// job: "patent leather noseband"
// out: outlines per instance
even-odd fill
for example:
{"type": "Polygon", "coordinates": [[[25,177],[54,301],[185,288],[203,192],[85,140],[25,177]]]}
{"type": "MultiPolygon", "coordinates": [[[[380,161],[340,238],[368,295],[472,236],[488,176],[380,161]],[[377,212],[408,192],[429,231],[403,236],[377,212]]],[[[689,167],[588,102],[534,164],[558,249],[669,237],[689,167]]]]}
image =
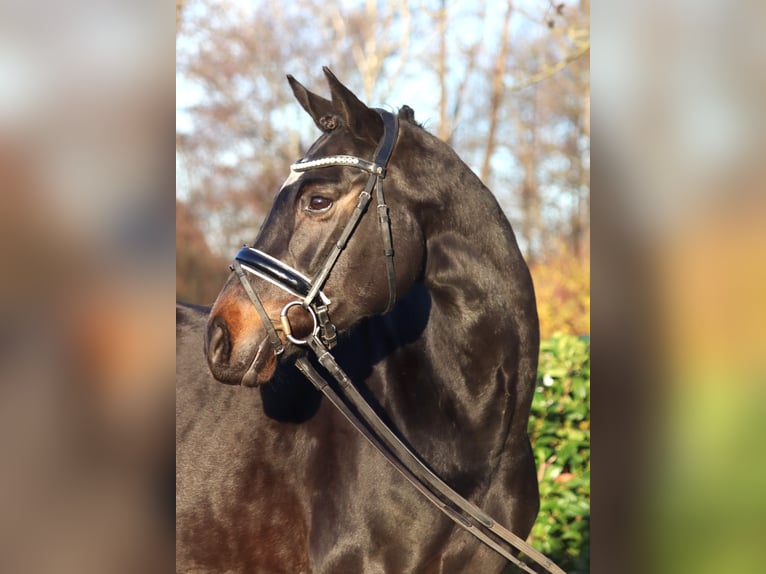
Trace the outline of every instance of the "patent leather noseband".
{"type": "Polygon", "coordinates": [[[311,289],[311,280],[300,272],[265,253],[252,247],[243,246],[236,255],[235,259],[245,266],[246,270],[259,277],[281,288],[289,293],[302,299],[308,296],[311,289]]]}

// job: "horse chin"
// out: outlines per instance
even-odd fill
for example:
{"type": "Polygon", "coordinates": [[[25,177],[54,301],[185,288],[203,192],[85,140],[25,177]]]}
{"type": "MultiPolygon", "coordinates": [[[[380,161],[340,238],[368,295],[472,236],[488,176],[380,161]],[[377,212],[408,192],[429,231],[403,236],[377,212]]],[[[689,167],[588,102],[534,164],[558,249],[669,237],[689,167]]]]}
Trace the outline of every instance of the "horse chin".
{"type": "Polygon", "coordinates": [[[247,387],[256,387],[268,383],[273,377],[277,367],[278,359],[268,338],[264,338],[259,344],[252,362],[240,381],[241,385],[247,387]]]}

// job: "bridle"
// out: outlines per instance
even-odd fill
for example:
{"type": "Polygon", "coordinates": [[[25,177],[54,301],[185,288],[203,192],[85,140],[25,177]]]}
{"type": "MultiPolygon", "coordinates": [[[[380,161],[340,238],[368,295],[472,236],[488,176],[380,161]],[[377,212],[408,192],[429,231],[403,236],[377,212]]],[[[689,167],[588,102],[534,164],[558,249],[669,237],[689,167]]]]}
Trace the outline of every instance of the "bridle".
{"type": "Polygon", "coordinates": [[[249,283],[245,273],[254,274],[298,298],[284,305],[280,315],[281,328],[288,340],[297,345],[307,345],[315,354],[319,362],[336,381],[337,387],[327,382],[304,356],[296,360],[296,366],[307,378],[392,465],[432,503],[449,518],[524,571],[533,574],[533,570],[513,554],[512,549],[523,553],[552,574],[565,574],[561,568],[452,489],[430,470],[385,424],[361,395],[329,351],[337,342],[337,332],[329,317],[330,301],[321,290],[336,262],[366,211],[374,190],[377,196],[377,208],[388,278],[389,298],[386,313],[396,304],[394,257],[389,211],[384,198],[383,187],[387,166],[398,137],[398,117],[390,112],[378,109],[384,125],[384,132],[371,161],[348,155],[339,155],[310,160],[302,159],[290,166],[292,172],[301,172],[335,166],[350,167],[370,173],[367,184],[359,196],[357,204],[337,241],[317,274],[311,279],[289,265],[253,247],[244,246],[239,250],[231,267],[258,312],[276,354],[282,354],[284,347],[258,295],[249,283]],[[313,330],[304,338],[298,338],[293,334],[287,314],[290,308],[301,306],[313,319],[313,330]]]}
{"type": "Polygon", "coordinates": [[[328,348],[333,348],[337,342],[336,330],[329,317],[330,301],[321,290],[340,255],[367,209],[375,190],[377,197],[377,209],[388,278],[389,298],[385,313],[393,309],[396,301],[396,283],[390,217],[383,190],[383,180],[386,175],[386,168],[398,136],[398,116],[384,110],[377,110],[383,120],[384,134],[375,151],[372,162],[350,155],[336,155],[313,160],[301,159],[291,166],[291,172],[303,172],[315,169],[339,166],[356,168],[369,173],[367,184],[360,194],[356,205],[340,236],[313,281],[292,267],[253,247],[243,246],[237,254],[231,268],[235,272],[262,319],[275,353],[281,354],[283,346],[259,298],[249,285],[244,272],[250,272],[301,299],[287,304],[280,313],[282,329],[288,339],[295,344],[306,344],[317,335],[328,348]],[[294,338],[287,314],[290,307],[301,305],[309,313],[314,323],[312,333],[305,339],[294,338]]]}

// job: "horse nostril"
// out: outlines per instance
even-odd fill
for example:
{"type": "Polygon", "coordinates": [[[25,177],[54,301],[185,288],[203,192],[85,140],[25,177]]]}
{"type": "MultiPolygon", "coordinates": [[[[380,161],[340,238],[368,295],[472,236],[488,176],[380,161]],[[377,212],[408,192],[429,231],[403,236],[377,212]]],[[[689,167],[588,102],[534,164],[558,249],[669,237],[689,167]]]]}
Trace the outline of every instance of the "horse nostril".
{"type": "Polygon", "coordinates": [[[208,357],[211,364],[224,364],[228,361],[231,351],[231,342],[228,330],[224,321],[219,318],[215,318],[211,324],[208,330],[207,346],[208,350],[208,357]]]}

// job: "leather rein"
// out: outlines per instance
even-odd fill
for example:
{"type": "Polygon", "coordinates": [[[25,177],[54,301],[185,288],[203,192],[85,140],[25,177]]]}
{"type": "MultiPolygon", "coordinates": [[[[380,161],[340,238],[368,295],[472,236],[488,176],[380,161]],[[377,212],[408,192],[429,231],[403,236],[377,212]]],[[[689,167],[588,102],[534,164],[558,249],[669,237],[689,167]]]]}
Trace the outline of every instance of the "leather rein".
{"type": "Polygon", "coordinates": [[[515,556],[513,550],[521,552],[552,574],[566,574],[556,564],[456,492],[429,469],[417,455],[411,451],[383,421],[361,395],[329,351],[338,343],[336,330],[329,317],[330,301],[321,290],[337,260],[367,209],[374,191],[377,197],[377,212],[386,261],[389,290],[389,298],[386,313],[396,304],[396,291],[391,224],[383,192],[383,179],[398,136],[398,117],[390,112],[377,109],[384,123],[384,132],[371,161],[352,156],[340,155],[311,160],[302,159],[290,166],[293,173],[334,166],[352,167],[368,172],[370,176],[353,212],[323,265],[313,280],[287,264],[253,247],[243,246],[237,254],[231,268],[236,274],[262,320],[275,353],[282,354],[284,347],[258,295],[247,280],[246,273],[255,275],[299,298],[284,306],[280,314],[281,329],[291,343],[308,346],[337,384],[331,384],[320,375],[306,357],[296,359],[296,367],[341,413],[367,441],[429,501],[454,522],[525,572],[536,574],[530,566],[515,556]],[[303,340],[294,336],[287,315],[288,309],[300,305],[313,319],[313,331],[303,340]]]}

